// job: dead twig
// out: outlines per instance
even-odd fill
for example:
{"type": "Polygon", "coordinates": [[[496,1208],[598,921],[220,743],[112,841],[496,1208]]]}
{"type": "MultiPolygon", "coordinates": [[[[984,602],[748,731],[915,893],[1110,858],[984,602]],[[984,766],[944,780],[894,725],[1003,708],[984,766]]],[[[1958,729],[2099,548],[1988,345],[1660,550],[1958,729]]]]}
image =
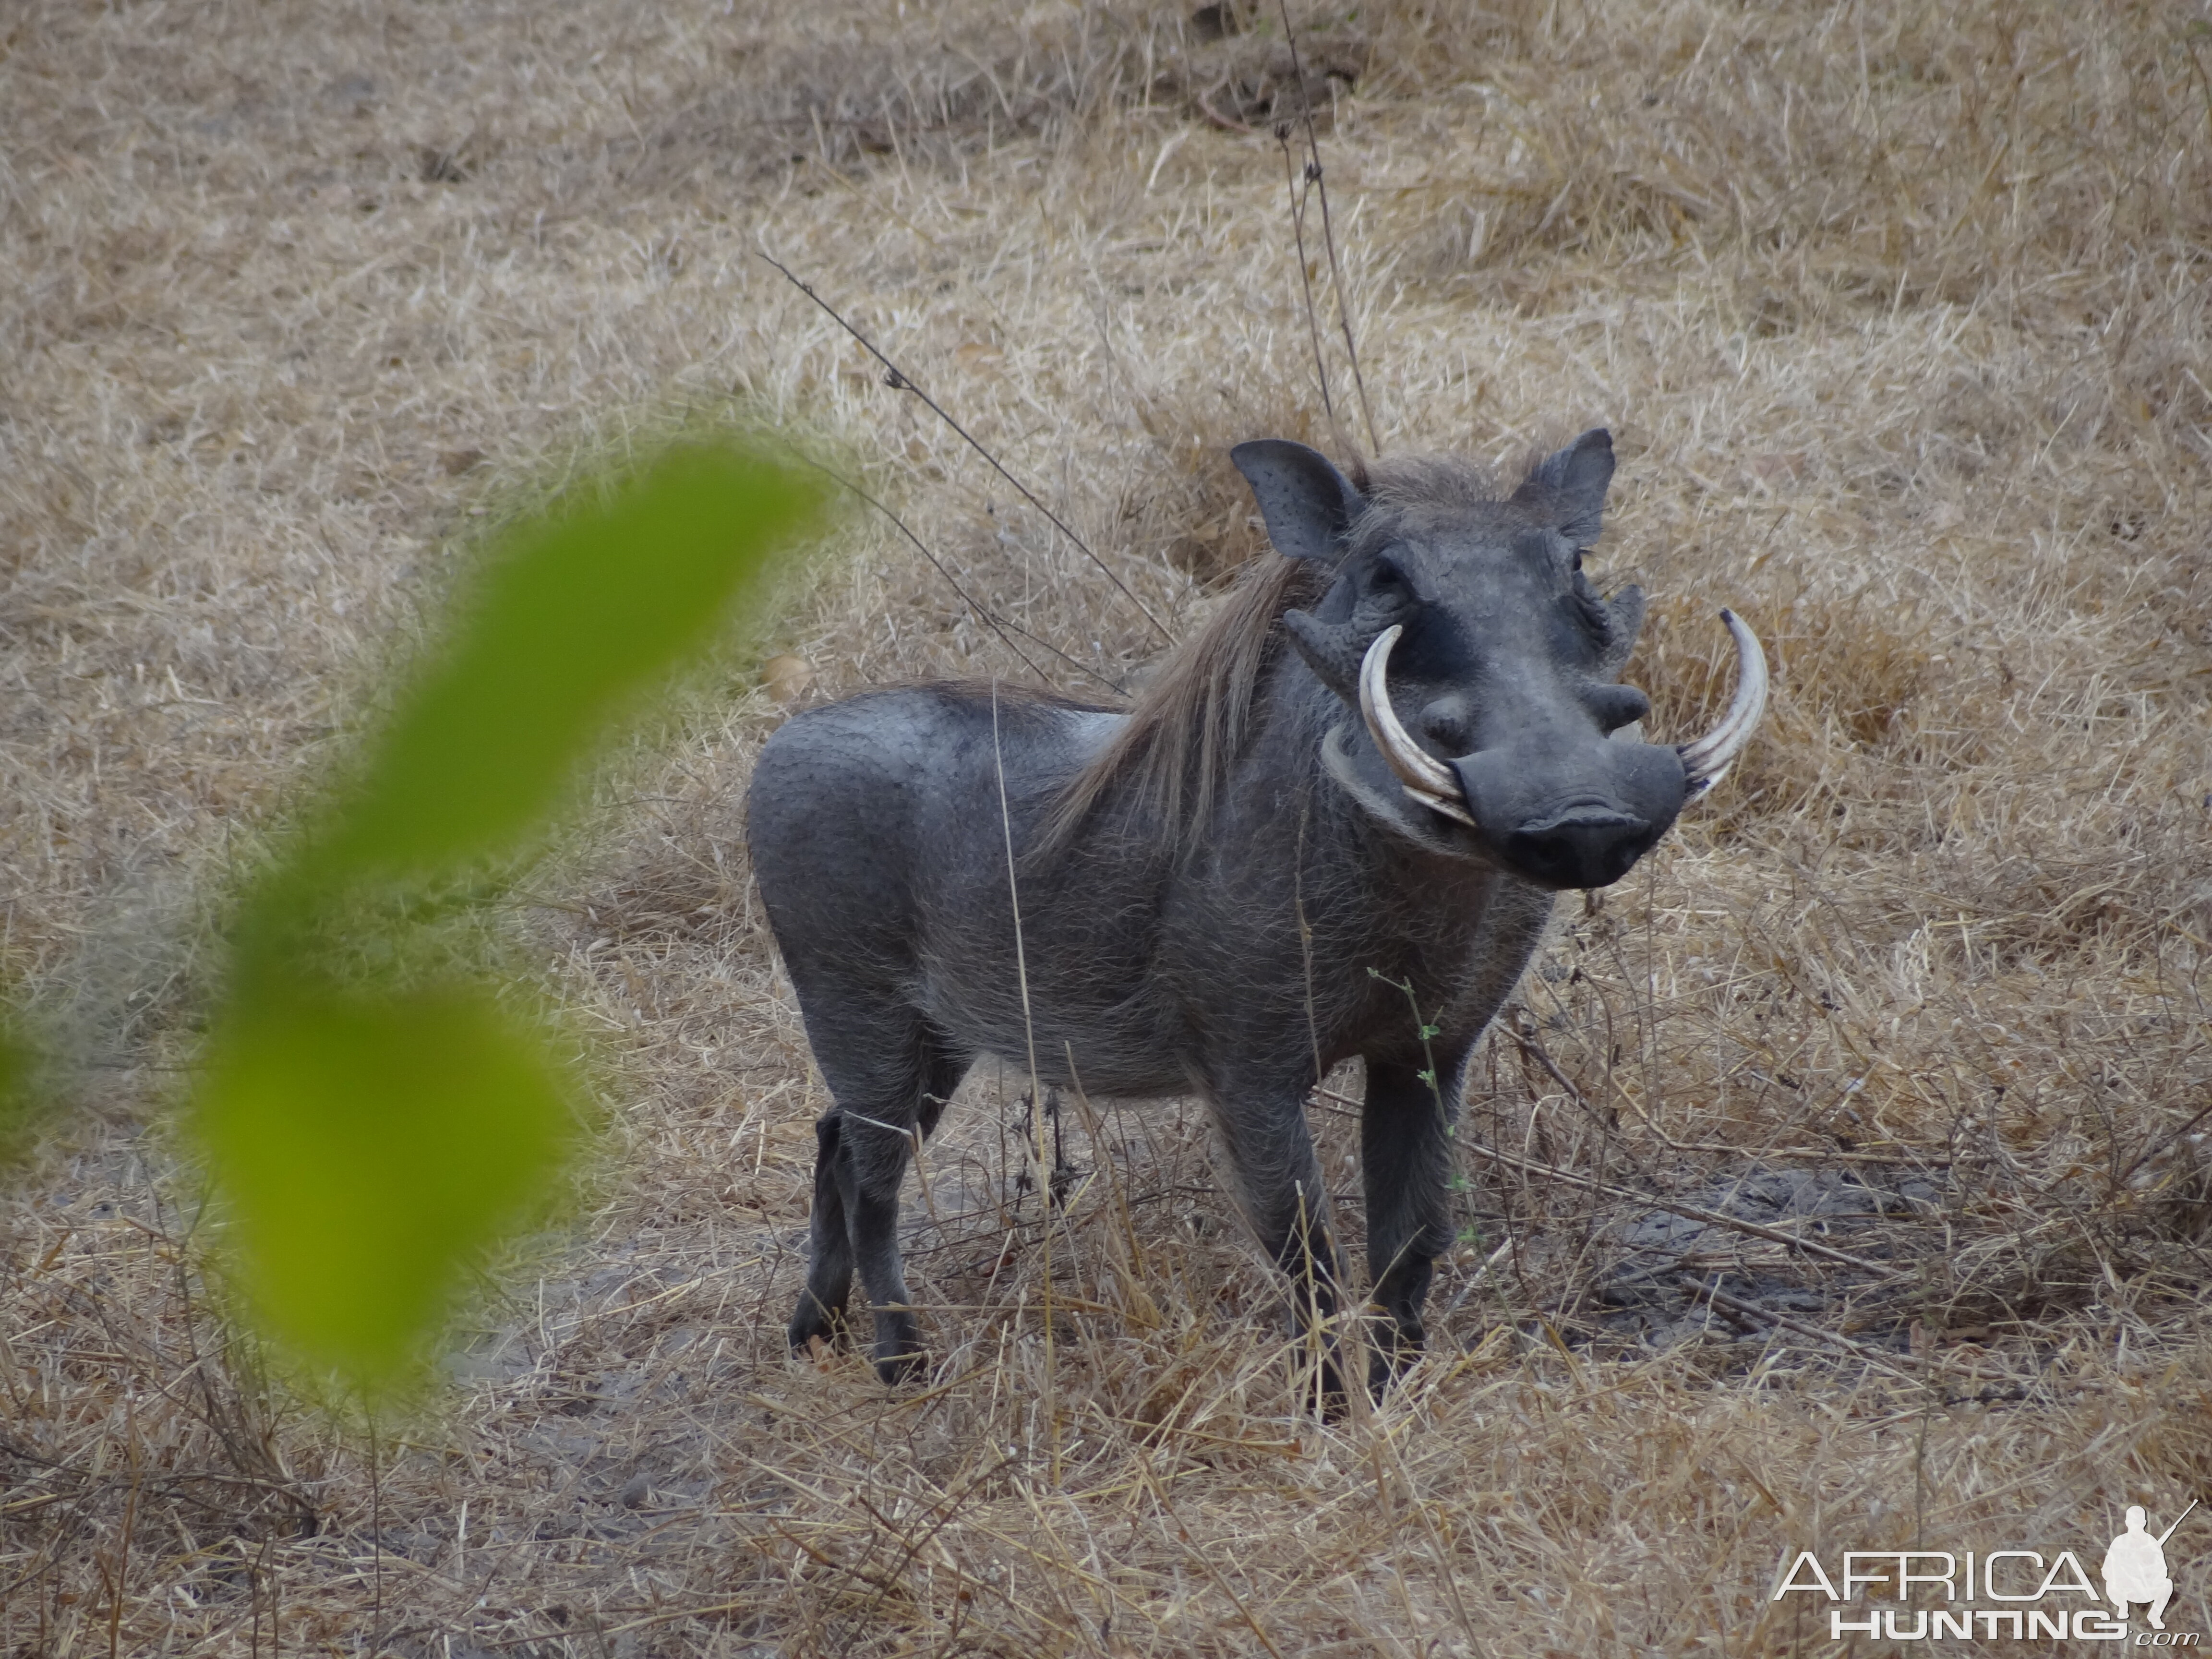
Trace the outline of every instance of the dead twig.
{"type": "Polygon", "coordinates": [[[1049,685],[1049,679],[1042,668],[1015,644],[1006,630],[1012,629],[1077,672],[1092,679],[1118,695],[1127,695],[1123,683],[1103,674],[975,599],[943,562],[892,508],[857,483],[812,458],[794,451],[803,463],[817,470],[884,516],[945,580],[957,597],[1043,684],[1049,685]]]}
{"type": "Polygon", "coordinates": [[[1736,1297],[1719,1288],[1718,1284],[1685,1278],[1683,1286],[1696,1299],[1704,1300],[1748,1319],[1761,1320],[1803,1336],[1848,1350],[1870,1364],[1918,1387],[1927,1381],[1897,1365],[1894,1357],[1839,1333],[1828,1330],[1736,1297]]]}
{"type": "Polygon", "coordinates": [[[1869,1260],[1789,1232],[1699,1206],[1620,1187],[1549,1164],[1484,1146],[1470,1138],[1462,1144],[1483,1158],[1612,1197],[1777,1243],[1810,1255],[1887,1278],[1895,1272],[1893,1266],[1869,1260]]]}
{"type": "MultiPolygon", "coordinates": [[[[1722,1155],[1735,1158],[1778,1158],[1860,1163],[1910,1169],[1949,1167],[1955,1160],[1930,1155],[1925,1158],[1856,1152],[1829,1148],[1785,1148],[1730,1146],[1726,1144],[1679,1141],[1658,1126],[1616,1080],[1615,1091],[1646,1128],[1670,1150],[1685,1152],[1722,1155]]],[[[1537,1040],[1500,1026],[1500,1030],[1547,1073],[1581,1109],[1600,1122],[1594,1106],[1537,1040]]]]}
{"type": "MultiPolygon", "coordinates": [[[[1322,216],[1323,241],[1330,269],[1332,289],[1337,300],[1340,322],[1346,347],[1348,361],[1366,428],[1370,453],[1380,453],[1379,438],[1365,390],[1336,247],[1312,107],[1296,34],[1287,8],[1287,0],[1279,0],[1306,135],[1308,153],[1304,178],[1317,197],[1322,216]]],[[[1302,274],[1305,269],[1301,237],[1300,255],[1302,274]]],[[[1309,283],[1309,304],[1310,318],[1310,289],[1309,283]]]]}

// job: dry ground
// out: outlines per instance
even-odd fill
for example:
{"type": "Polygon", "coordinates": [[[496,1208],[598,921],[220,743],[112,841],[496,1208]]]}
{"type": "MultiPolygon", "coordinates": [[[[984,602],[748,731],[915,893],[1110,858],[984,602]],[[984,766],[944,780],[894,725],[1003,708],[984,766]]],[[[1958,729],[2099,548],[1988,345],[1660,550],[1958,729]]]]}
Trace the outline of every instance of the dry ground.
{"type": "MultiPolygon", "coordinates": [[[[1325,1429],[1296,1411],[1270,1288],[1213,1194],[1199,1126],[1176,1104],[1062,1124],[1073,1184],[1049,1225],[1024,1154],[1020,1079],[979,1074],[915,1188],[912,1258],[939,1358],[928,1389],[889,1398],[859,1364],[787,1358],[819,1089],[749,889],[733,805],[777,702],[732,668],[600,789],[586,836],[503,915],[509,948],[607,1039],[610,1117],[583,1218],[488,1283],[440,1404],[367,1433],[271,1386],[209,1309],[196,1188],[162,1129],[207,989],[206,896],[332,748],[475,533],[574,456],[678,422],[770,416],[830,434],[974,594],[1073,661],[1036,655],[1071,691],[1125,678],[1158,647],[1139,611],[762,262],[787,258],[955,410],[1179,633],[1256,541],[1221,451],[1261,432],[1365,441],[1340,340],[1328,359],[1344,432],[1322,416],[1273,122],[1297,96],[1278,36],[1134,4],[692,6],[15,4],[0,21],[0,813],[7,972],[76,1043],[80,1107],[0,1200],[0,1650],[18,1654],[1758,1654],[1830,1651],[1820,1608],[1767,1595],[1789,1552],[1904,1547],[2100,1551],[2130,1502],[2164,1521],[2212,1487],[2209,823],[2212,14],[2188,4],[1736,7],[1701,0],[1425,8],[1415,0],[1304,18],[1334,220],[1379,441],[1504,459],[1601,421],[1622,452],[1603,568],[1645,581],[1655,615],[1634,669],[1668,733],[1709,715],[1726,682],[1715,608],[1738,605],[1768,639],[1781,684],[1762,746],[1601,908],[1571,902],[1469,1101],[1468,1250],[1442,1279],[1435,1354],[1382,1410],[1325,1429]]],[[[811,663],[816,696],[904,676],[1029,672],[880,519],[854,517],[856,549],[765,645],[811,663]]],[[[2206,1626],[2212,1543],[2199,1515],[2175,1539],[2177,1630],[2206,1626]]],[[[1343,1103],[1319,1099],[1328,1158],[1356,1190],[1343,1103]]]]}

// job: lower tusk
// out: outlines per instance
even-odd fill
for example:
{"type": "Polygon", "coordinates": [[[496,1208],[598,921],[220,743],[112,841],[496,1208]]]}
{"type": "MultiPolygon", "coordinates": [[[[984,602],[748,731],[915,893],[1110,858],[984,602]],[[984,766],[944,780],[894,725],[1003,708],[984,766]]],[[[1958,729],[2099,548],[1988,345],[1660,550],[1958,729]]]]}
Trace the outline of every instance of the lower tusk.
{"type": "Polygon", "coordinates": [[[1359,681],[1361,710],[1370,734],[1389,766],[1414,799],[1471,823],[1470,819],[1439,803],[1455,801],[1462,793],[1455,777],[1440,762],[1418,747],[1396,717],[1387,692],[1387,666],[1391,650],[1403,629],[1395,624],[1378,635],[1364,658],[1359,681]]]}
{"type": "Polygon", "coordinates": [[[1469,812],[1455,802],[1432,795],[1423,790],[1406,785],[1403,791],[1408,798],[1471,829],[1480,828],[1469,812]]]}
{"type": "Polygon", "coordinates": [[[1731,705],[1719,724],[1704,737],[1677,747],[1692,799],[1705,793],[1722,779],[1747,745],[1764,714],[1770,680],[1764,651],[1755,635],[1733,611],[1723,609],[1719,615],[1732,635],[1738,658],[1738,682],[1731,705]]]}
{"type": "Polygon", "coordinates": [[[1723,765],[1716,772],[1690,777],[1686,792],[1685,804],[1700,799],[1709,793],[1723,781],[1731,769],[1723,765]]]}

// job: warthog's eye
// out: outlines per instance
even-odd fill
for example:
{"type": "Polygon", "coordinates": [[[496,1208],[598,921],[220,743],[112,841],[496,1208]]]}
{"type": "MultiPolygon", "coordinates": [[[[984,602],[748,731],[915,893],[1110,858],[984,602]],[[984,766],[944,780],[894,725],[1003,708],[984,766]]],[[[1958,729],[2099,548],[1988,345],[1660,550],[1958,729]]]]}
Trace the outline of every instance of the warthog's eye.
{"type": "Polygon", "coordinates": [[[1358,611],[1364,625],[1379,627],[1395,620],[1402,620],[1415,605],[1420,596],[1407,569],[1387,553],[1375,556],[1361,579],[1358,611]]]}
{"type": "Polygon", "coordinates": [[[1577,548],[1573,554],[1572,570],[1578,575],[1583,572],[1584,557],[1583,550],[1577,548]]]}
{"type": "Polygon", "coordinates": [[[1411,584],[1406,571],[1388,554],[1376,556],[1369,574],[1368,591],[1372,595],[1394,598],[1411,593],[1411,584]]]}
{"type": "Polygon", "coordinates": [[[1577,551],[1571,586],[1575,607],[1583,624],[1601,649],[1612,643],[1615,624],[1610,607],[1598,593],[1581,568],[1581,554],[1577,551]]]}

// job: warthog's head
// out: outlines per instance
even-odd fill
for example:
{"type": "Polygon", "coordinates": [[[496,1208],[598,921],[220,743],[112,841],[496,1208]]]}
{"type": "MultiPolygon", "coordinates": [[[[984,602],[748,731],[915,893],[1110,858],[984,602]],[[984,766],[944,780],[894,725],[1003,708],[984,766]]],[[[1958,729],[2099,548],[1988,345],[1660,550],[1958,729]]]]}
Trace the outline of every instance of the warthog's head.
{"type": "Polygon", "coordinates": [[[1285,556],[1325,562],[1335,578],[1313,609],[1285,613],[1288,636],[1308,666],[1364,726],[1365,743],[1349,718],[1328,734],[1322,757],[1333,776],[1364,809],[1398,832],[1439,853],[1487,860],[1547,889],[1599,888],[1620,879],[1667,830],[1685,803],[1713,785],[1744,745],[1764,709],[1765,658],[1747,627],[1723,611],[1739,653],[1739,688],[1730,712],[1708,737],[1681,745],[1624,740],[1650,706],[1643,692],[1618,682],[1643,621],[1644,597],[1635,586],[1603,599],[1582,571],[1583,550],[1596,538],[1613,462],[1609,434],[1594,429],[1536,466],[1508,499],[1482,500],[1456,467],[1384,466],[1365,495],[1315,450],[1282,439],[1243,443],[1231,456],[1251,484],[1274,544],[1285,556]]]}

